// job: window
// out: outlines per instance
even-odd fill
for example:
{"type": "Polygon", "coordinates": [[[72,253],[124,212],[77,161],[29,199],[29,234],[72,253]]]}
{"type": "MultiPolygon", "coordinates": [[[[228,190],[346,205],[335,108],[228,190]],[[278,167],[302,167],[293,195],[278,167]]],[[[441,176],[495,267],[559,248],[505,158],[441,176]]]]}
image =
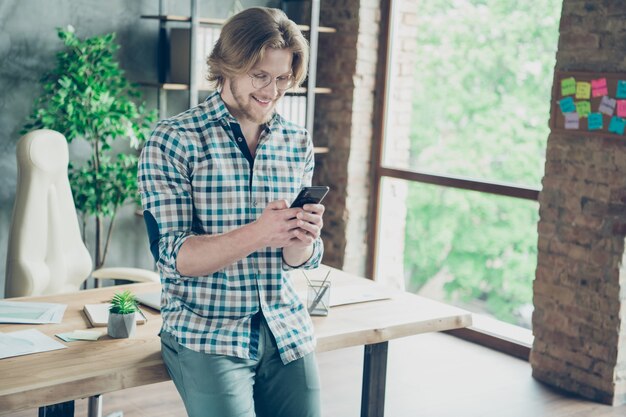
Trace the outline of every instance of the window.
{"type": "Polygon", "coordinates": [[[378,189],[376,249],[372,270],[377,279],[405,286],[407,290],[437,299],[514,324],[529,327],[532,308],[532,282],[536,265],[538,206],[536,201],[543,172],[545,145],[549,132],[550,95],[557,43],[561,1],[520,2],[513,0],[395,0],[388,14],[390,25],[384,128],[376,185],[378,189]]]}

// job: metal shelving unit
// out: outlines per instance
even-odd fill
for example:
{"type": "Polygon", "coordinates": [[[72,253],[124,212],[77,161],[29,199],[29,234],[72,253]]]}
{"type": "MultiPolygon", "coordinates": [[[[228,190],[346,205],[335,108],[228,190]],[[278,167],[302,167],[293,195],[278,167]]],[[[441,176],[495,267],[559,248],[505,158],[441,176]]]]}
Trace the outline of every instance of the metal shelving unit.
{"type": "MultiPolygon", "coordinates": [[[[188,106],[192,107],[198,104],[199,90],[200,92],[198,76],[195,65],[197,51],[196,44],[198,40],[200,25],[215,26],[224,25],[225,19],[198,17],[198,0],[190,0],[190,16],[171,15],[166,13],[164,6],[164,0],[159,0],[158,15],[141,15],[143,19],[159,20],[159,61],[169,60],[165,46],[167,42],[167,26],[169,22],[188,23],[190,30],[189,69],[189,84],[165,82],[165,79],[158,80],[164,82],[141,82],[142,85],[157,87],[158,91],[157,105],[160,119],[167,118],[167,97],[168,91],[188,91],[188,106]]],[[[311,0],[310,17],[310,25],[299,25],[300,29],[309,34],[310,56],[306,87],[301,87],[291,90],[287,95],[304,95],[306,103],[305,126],[309,133],[313,134],[315,107],[315,98],[317,94],[332,94],[331,88],[316,87],[317,54],[318,50],[318,38],[320,33],[336,33],[336,28],[319,26],[320,0],[311,0]]],[[[327,153],[329,148],[319,147],[314,150],[318,153],[327,153]]],[[[159,75],[164,78],[164,73],[159,75]]]]}

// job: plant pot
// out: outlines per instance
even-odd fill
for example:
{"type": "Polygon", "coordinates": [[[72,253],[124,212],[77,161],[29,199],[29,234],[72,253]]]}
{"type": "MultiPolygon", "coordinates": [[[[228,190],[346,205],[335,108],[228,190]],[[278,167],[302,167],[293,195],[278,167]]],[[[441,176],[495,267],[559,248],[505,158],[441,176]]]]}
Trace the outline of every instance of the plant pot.
{"type": "Polygon", "coordinates": [[[128,338],[133,337],[136,331],[136,324],[135,313],[127,314],[123,314],[109,313],[109,317],[107,327],[107,331],[109,336],[113,338],[128,338]]]}

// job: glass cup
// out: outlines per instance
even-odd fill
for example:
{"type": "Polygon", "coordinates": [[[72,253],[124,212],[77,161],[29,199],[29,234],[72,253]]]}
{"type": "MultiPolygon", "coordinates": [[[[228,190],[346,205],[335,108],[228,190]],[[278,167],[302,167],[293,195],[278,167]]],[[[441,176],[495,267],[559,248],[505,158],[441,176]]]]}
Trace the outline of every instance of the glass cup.
{"type": "Polygon", "coordinates": [[[330,309],[330,280],[323,281],[319,280],[311,280],[309,285],[307,283],[307,307],[308,311],[311,316],[327,316],[330,309]]]}

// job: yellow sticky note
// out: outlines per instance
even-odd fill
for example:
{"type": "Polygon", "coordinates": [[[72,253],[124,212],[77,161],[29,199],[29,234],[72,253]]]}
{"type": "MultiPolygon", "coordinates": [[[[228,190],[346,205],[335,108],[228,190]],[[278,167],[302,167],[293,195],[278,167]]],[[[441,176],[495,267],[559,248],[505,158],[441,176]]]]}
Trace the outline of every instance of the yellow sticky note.
{"type": "Polygon", "coordinates": [[[576,82],[574,77],[570,77],[561,80],[561,96],[563,96],[574,95],[576,91],[576,82]]]}
{"type": "Polygon", "coordinates": [[[576,111],[578,114],[580,118],[587,117],[591,111],[591,106],[589,101],[580,101],[575,103],[576,111]]]}
{"type": "Polygon", "coordinates": [[[589,99],[591,94],[591,84],[588,82],[577,82],[576,85],[576,98],[579,99],[589,99]]]}

